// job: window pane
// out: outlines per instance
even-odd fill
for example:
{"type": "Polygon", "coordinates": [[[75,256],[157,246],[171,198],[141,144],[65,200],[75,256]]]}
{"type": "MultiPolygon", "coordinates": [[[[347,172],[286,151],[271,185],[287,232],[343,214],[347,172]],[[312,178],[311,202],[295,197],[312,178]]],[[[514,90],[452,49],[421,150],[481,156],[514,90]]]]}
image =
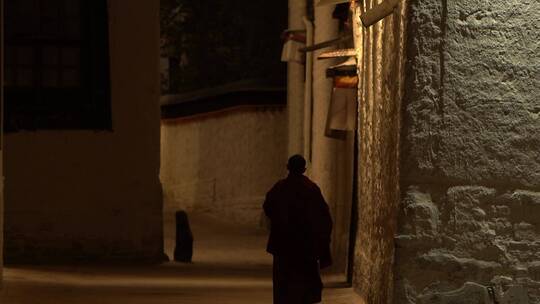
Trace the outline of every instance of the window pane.
{"type": "Polygon", "coordinates": [[[14,48],[12,47],[6,47],[5,50],[5,59],[6,65],[15,65],[16,63],[16,59],[15,54],[16,52],[14,48]]]}
{"type": "Polygon", "coordinates": [[[39,5],[38,0],[12,0],[9,2],[14,2],[13,5],[8,5],[16,7],[12,16],[13,24],[12,22],[13,29],[6,29],[10,32],[16,35],[27,35],[34,34],[39,32],[39,5]]]}
{"type": "Polygon", "coordinates": [[[64,0],[64,4],[65,12],[68,17],[78,17],[80,13],[80,0],[64,0]]]}
{"type": "Polygon", "coordinates": [[[76,87],[80,86],[80,71],[76,69],[63,69],[62,72],[62,86],[65,87],[76,87]]]}
{"type": "Polygon", "coordinates": [[[79,39],[81,35],[81,23],[80,19],[76,18],[68,18],[65,22],[65,28],[64,30],[67,37],[73,39],[79,39]]]}
{"type": "Polygon", "coordinates": [[[42,0],[40,9],[41,9],[40,15],[41,21],[41,29],[43,34],[50,36],[60,36],[62,32],[62,28],[60,20],[61,3],[60,0],[42,0]]]}
{"type": "Polygon", "coordinates": [[[57,37],[61,35],[59,19],[43,19],[41,23],[41,33],[47,36],[57,37]]]}
{"type": "Polygon", "coordinates": [[[17,47],[15,56],[17,57],[17,64],[20,65],[32,65],[34,62],[33,49],[30,47],[17,47]]]}
{"type": "Polygon", "coordinates": [[[59,0],[43,0],[41,4],[41,17],[44,19],[58,19],[60,14],[60,12],[61,4],[59,0]]]}
{"type": "Polygon", "coordinates": [[[64,67],[78,67],[80,64],[80,49],[78,48],[62,48],[61,53],[61,62],[64,67]]]}
{"type": "Polygon", "coordinates": [[[47,68],[42,71],[42,82],[44,87],[57,87],[59,84],[59,73],[57,69],[47,68]]]}
{"type": "MultiPolygon", "coordinates": [[[[14,17],[10,14],[7,14],[6,12],[5,26],[5,30],[6,36],[11,38],[17,34],[18,34],[16,30],[17,28],[17,23],[16,18],[12,18],[14,17]]],[[[8,11],[9,11],[9,8],[4,8],[8,11]]]]}
{"type": "Polygon", "coordinates": [[[45,66],[57,66],[59,63],[59,53],[60,51],[58,47],[48,46],[43,48],[42,55],[42,61],[45,66]]]}
{"type": "Polygon", "coordinates": [[[18,131],[26,128],[37,129],[58,128],[109,129],[111,125],[110,118],[109,59],[107,9],[107,0],[85,0],[83,8],[82,0],[4,0],[5,8],[6,57],[7,61],[4,67],[8,96],[6,100],[7,107],[5,123],[10,131],[18,131]],[[73,104],[66,109],[64,101],[73,99],[73,104]],[[81,90],[82,86],[89,90],[81,90]],[[88,112],[90,105],[93,110],[88,112]],[[83,62],[85,69],[81,69],[83,62]]]}
{"type": "Polygon", "coordinates": [[[16,8],[16,13],[19,15],[23,15],[25,14],[34,17],[36,17],[36,11],[39,7],[39,0],[9,0],[8,2],[14,3],[16,8]]]}
{"type": "Polygon", "coordinates": [[[34,74],[32,69],[28,68],[18,68],[16,72],[17,75],[16,80],[16,86],[24,87],[28,87],[33,86],[34,78],[34,74]]]}
{"type": "Polygon", "coordinates": [[[13,86],[14,84],[13,69],[9,67],[7,67],[5,68],[4,79],[4,85],[7,86],[13,86]]]}

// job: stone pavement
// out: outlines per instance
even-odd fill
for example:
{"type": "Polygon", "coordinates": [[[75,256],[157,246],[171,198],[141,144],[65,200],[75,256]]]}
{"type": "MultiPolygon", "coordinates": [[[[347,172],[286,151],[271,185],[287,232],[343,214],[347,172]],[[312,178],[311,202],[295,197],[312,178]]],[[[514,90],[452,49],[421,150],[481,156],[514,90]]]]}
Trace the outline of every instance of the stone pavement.
{"type": "MultiPolygon", "coordinates": [[[[99,304],[137,304],[141,303],[158,304],[244,304],[272,304],[271,291],[271,258],[264,251],[265,233],[257,233],[243,227],[234,227],[223,223],[219,223],[205,216],[193,216],[190,219],[195,237],[194,260],[192,264],[182,264],[172,262],[157,266],[25,266],[8,267],[5,272],[4,286],[0,294],[0,304],[59,304],[63,303],[78,304],[92,303],[99,304]]],[[[352,290],[344,285],[342,276],[325,275],[325,282],[328,287],[325,291],[323,303],[334,304],[352,304],[352,290]]],[[[170,239],[166,241],[166,252],[170,253],[172,249],[170,239]]]]}

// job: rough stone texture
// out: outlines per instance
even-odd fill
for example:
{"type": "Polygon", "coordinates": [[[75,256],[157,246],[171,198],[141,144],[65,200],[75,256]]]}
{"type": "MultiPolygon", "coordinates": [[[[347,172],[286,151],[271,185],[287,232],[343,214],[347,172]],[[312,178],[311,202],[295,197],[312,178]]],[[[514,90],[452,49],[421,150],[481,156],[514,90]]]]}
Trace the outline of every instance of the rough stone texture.
{"type": "Polygon", "coordinates": [[[434,189],[432,185],[410,186],[404,195],[402,212],[399,223],[400,233],[397,239],[396,272],[397,297],[396,304],[408,298],[410,303],[423,303],[415,300],[424,298],[431,293],[456,289],[470,280],[486,286],[495,284],[505,288],[510,284],[520,284],[530,289],[530,299],[538,303],[538,274],[540,255],[540,224],[537,216],[540,211],[532,209],[540,207],[534,204],[540,193],[519,190],[506,192],[480,186],[458,186],[449,188],[444,192],[434,189]],[[510,276],[509,282],[493,283],[501,276],[510,276]],[[411,206],[431,206],[428,208],[411,208],[411,206]]]}
{"type": "Polygon", "coordinates": [[[159,3],[154,1],[111,0],[109,4],[112,110],[113,130],[100,132],[71,130],[26,132],[5,134],[5,256],[7,262],[26,262],[30,263],[96,259],[118,259],[124,261],[130,259],[156,260],[163,254],[161,185],[159,179],[159,3]]]}
{"type": "Polygon", "coordinates": [[[402,161],[401,174],[402,196],[396,244],[395,279],[395,303],[419,303],[429,294],[442,294],[459,288],[468,282],[497,286],[500,290],[500,302],[504,304],[503,292],[512,285],[525,287],[529,303],[540,303],[538,264],[540,260],[540,123],[540,53],[538,49],[540,38],[540,2],[532,1],[430,0],[412,0],[410,4],[408,35],[408,73],[402,133],[402,161]]]}
{"type": "Polygon", "coordinates": [[[470,0],[453,1],[441,0],[413,0],[411,6],[408,54],[410,62],[408,99],[405,118],[407,129],[405,133],[403,178],[408,182],[429,183],[435,181],[456,184],[476,184],[518,188],[540,189],[540,103],[538,99],[540,84],[540,53],[537,46],[540,39],[540,2],[531,0],[513,2],[470,0]]]}
{"type": "Polygon", "coordinates": [[[257,226],[261,218],[263,201],[266,193],[277,180],[286,176],[287,149],[286,114],[283,107],[247,107],[192,118],[162,121],[162,160],[160,176],[163,184],[166,209],[206,212],[228,221],[257,226]]]}
{"type": "MultiPolygon", "coordinates": [[[[391,303],[393,294],[393,272],[391,271],[394,257],[394,236],[396,231],[397,205],[399,198],[399,160],[400,112],[403,88],[404,68],[405,18],[407,5],[400,5],[393,15],[387,17],[382,21],[360,33],[361,46],[359,60],[359,78],[361,82],[359,88],[360,111],[359,116],[359,185],[359,218],[355,251],[354,285],[356,290],[365,303],[391,303]]],[[[435,210],[429,205],[410,205],[410,212],[421,215],[436,216],[435,210]]],[[[425,221],[419,223],[415,229],[427,234],[437,227],[425,221]]],[[[368,9],[381,1],[366,1],[362,10],[368,9]]]]}

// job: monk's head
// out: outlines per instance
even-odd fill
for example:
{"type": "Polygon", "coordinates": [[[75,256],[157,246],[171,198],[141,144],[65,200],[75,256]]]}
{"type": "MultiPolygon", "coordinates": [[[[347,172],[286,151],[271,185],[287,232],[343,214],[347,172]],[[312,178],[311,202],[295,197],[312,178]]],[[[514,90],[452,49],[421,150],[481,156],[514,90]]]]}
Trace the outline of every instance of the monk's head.
{"type": "Polygon", "coordinates": [[[290,157],[287,164],[287,169],[288,169],[290,173],[302,175],[306,170],[306,161],[302,155],[297,154],[290,157]]]}

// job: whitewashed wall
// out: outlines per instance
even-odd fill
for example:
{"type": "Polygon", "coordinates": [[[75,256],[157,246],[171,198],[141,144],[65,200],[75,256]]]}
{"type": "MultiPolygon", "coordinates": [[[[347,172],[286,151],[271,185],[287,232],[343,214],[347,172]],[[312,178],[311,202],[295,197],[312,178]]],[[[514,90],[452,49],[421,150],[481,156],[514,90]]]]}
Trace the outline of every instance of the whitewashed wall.
{"type": "Polygon", "coordinates": [[[266,193],[275,182],[286,175],[287,147],[286,116],[284,107],[250,107],[223,111],[218,113],[186,119],[167,120],[162,122],[162,144],[161,180],[163,185],[166,211],[181,209],[208,213],[231,222],[254,225],[258,225],[262,211],[261,207],[266,193]]]}

